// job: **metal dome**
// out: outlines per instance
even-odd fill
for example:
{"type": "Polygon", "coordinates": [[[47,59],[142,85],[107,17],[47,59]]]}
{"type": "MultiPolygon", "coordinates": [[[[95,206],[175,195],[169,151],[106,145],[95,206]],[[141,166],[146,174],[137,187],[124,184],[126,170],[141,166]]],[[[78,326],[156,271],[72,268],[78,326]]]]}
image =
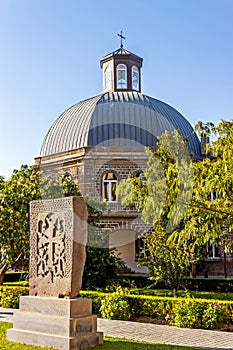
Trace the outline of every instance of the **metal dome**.
{"type": "Polygon", "coordinates": [[[119,146],[123,147],[136,146],[154,146],[157,141],[157,137],[164,133],[166,130],[171,132],[175,129],[179,129],[182,136],[189,137],[188,145],[195,158],[200,156],[200,143],[190,124],[176,109],[161,101],[137,92],[128,91],[126,92],[108,92],[80,102],[66,110],[54,123],[48,132],[42,144],[41,153],[42,157],[89,146],[119,146]]]}

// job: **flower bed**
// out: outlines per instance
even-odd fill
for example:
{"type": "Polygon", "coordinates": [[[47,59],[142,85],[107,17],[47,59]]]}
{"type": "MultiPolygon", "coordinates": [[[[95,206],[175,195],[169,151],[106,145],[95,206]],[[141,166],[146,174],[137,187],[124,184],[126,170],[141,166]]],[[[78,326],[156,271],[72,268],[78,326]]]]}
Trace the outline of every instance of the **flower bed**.
{"type": "Polygon", "coordinates": [[[20,296],[27,295],[28,295],[29,291],[29,288],[27,287],[15,286],[9,286],[11,287],[5,286],[0,286],[0,307],[7,308],[18,308],[19,306],[19,302],[20,296]]]}
{"type": "MultiPolygon", "coordinates": [[[[133,295],[119,287],[115,292],[111,293],[84,291],[80,291],[80,297],[92,298],[93,313],[98,315],[104,318],[125,320],[150,319],[154,320],[158,323],[164,323],[181,327],[211,329],[229,329],[233,323],[233,301],[224,301],[204,299],[196,299],[192,297],[187,292],[185,297],[162,297],[143,295],[133,295]]],[[[9,308],[19,308],[19,297],[23,295],[28,295],[29,287],[13,286],[0,286],[0,307],[9,308]]]]}
{"type": "Polygon", "coordinates": [[[119,290],[114,293],[81,292],[81,296],[92,298],[93,302],[93,312],[105,318],[114,319],[137,319],[142,317],[159,321],[159,323],[165,323],[181,327],[210,329],[220,329],[224,326],[233,324],[233,301],[223,301],[203,299],[196,299],[192,297],[187,293],[186,297],[182,298],[135,295],[127,294],[121,290],[119,290]],[[121,312],[122,308],[125,312],[121,312]]]}

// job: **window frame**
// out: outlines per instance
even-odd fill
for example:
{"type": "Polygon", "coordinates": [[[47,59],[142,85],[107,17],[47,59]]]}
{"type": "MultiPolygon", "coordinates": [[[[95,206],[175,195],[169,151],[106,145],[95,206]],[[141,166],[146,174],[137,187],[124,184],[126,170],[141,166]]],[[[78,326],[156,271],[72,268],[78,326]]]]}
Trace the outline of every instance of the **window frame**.
{"type": "Polygon", "coordinates": [[[116,78],[117,82],[116,80],[117,89],[126,89],[128,88],[127,79],[127,66],[125,64],[121,63],[117,65],[116,70],[116,78]],[[125,86],[119,86],[119,72],[124,72],[124,74],[125,86]]]}
{"type": "Polygon", "coordinates": [[[208,241],[206,244],[206,248],[207,256],[208,259],[219,259],[219,249],[217,245],[213,242],[208,241]],[[209,255],[210,254],[212,255],[209,255]]]}
{"type": "Polygon", "coordinates": [[[133,65],[131,70],[132,78],[132,89],[138,91],[139,91],[139,70],[137,66],[133,65]],[[138,74],[137,75],[137,87],[134,87],[134,83],[133,79],[134,77],[134,73],[138,74]]]}
{"type": "Polygon", "coordinates": [[[108,202],[109,203],[117,203],[118,201],[118,197],[115,193],[114,195],[113,188],[114,184],[117,188],[118,181],[117,176],[114,171],[106,171],[102,176],[102,199],[108,202]],[[112,175],[116,178],[112,179],[105,179],[103,178],[109,174],[114,174],[112,175]],[[105,185],[108,184],[107,196],[105,196],[106,192],[106,188],[105,185]],[[115,195],[115,200],[112,200],[112,199],[115,195]]]}
{"type": "Polygon", "coordinates": [[[104,73],[104,91],[108,91],[112,90],[112,70],[110,65],[109,65],[105,68],[104,73]],[[108,87],[107,85],[107,81],[109,85],[108,87]],[[107,78],[108,76],[108,80],[107,78]]]}

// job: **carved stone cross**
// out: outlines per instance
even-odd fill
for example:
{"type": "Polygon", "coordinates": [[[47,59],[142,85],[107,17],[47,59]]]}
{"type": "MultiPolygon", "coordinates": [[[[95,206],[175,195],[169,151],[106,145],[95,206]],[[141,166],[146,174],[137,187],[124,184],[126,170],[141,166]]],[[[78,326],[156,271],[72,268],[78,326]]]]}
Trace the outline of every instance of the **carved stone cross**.
{"type": "Polygon", "coordinates": [[[54,296],[74,298],[78,294],[81,287],[83,270],[85,262],[85,248],[87,237],[87,209],[83,198],[79,197],[69,197],[65,198],[51,200],[35,201],[31,203],[30,244],[31,249],[30,260],[30,295],[45,296],[54,296]]]}

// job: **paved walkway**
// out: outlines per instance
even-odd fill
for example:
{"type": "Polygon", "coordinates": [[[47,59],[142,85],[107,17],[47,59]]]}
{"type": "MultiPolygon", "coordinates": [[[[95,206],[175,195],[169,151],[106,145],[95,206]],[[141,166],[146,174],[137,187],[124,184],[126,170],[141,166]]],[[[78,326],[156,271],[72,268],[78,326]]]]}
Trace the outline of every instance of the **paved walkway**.
{"type": "Polygon", "coordinates": [[[144,323],[133,322],[113,320],[98,319],[98,330],[103,331],[105,336],[123,338],[162,344],[179,345],[201,348],[205,350],[222,350],[229,349],[233,350],[233,333],[229,332],[211,331],[207,330],[193,329],[180,328],[172,326],[159,325],[144,323]]]}
{"type": "MultiPolygon", "coordinates": [[[[103,331],[105,336],[123,338],[154,343],[189,346],[196,348],[201,348],[204,350],[224,350],[229,349],[233,350],[233,332],[225,332],[194,329],[179,328],[172,326],[159,325],[144,323],[124,321],[112,320],[98,319],[98,331],[103,331]]],[[[13,310],[0,308],[0,321],[9,322],[13,322],[13,310]]]]}

